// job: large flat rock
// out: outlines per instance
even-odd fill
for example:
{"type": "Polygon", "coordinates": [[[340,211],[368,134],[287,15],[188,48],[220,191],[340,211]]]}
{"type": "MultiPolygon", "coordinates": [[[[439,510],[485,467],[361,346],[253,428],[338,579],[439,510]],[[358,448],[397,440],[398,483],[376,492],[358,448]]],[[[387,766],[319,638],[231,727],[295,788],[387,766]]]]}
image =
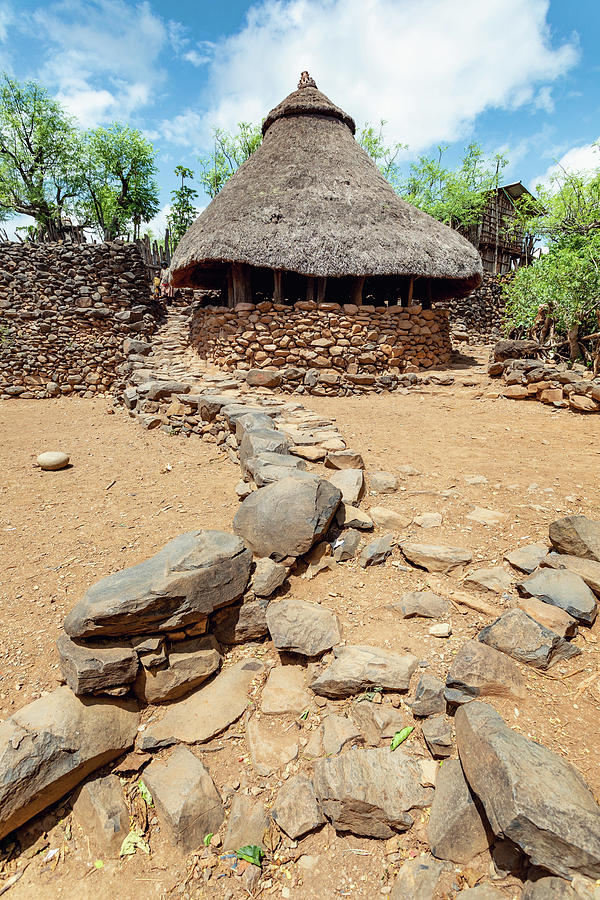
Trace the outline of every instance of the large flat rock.
{"type": "Polygon", "coordinates": [[[64,627],[69,637],[78,638],[139,634],[175,629],[202,620],[214,610],[233,602],[243,594],[249,579],[252,556],[240,538],[220,531],[200,530],[183,534],[171,541],[150,559],[104,578],[92,586],[66,617],[64,627]]]}
{"type": "Polygon", "coordinates": [[[269,823],[269,817],[263,803],[259,801],[255,801],[241,793],[236,793],[232,800],[226,831],[223,841],[223,847],[225,851],[237,850],[244,846],[255,845],[265,850],[264,835],[269,823]]]}
{"type": "Polygon", "coordinates": [[[270,429],[263,428],[244,432],[239,448],[239,454],[240,464],[243,470],[247,460],[257,456],[263,452],[268,452],[280,454],[286,454],[292,443],[284,433],[271,427],[270,429]]]}
{"type": "Polygon", "coordinates": [[[314,771],[314,783],[316,795],[325,814],[337,831],[377,838],[389,838],[397,831],[406,831],[415,821],[410,811],[430,805],[433,794],[430,789],[422,787],[420,781],[421,773],[418,761],[399,750],[392,753],[388,748],[375,749],[353,749],[338,757],[316,760],[314,771]]]}
{"type": "Polygon", "coordinates": [[[333,698],[347,697],[368,689],[376,687],[394,691],[405,691],[409,689],[410,679],[418,664],[417,658],[411,654],[401,655],[380,648],[361,645],[345,645],[334,648],[334,661],[310,684],[311,690],[320,695],[333,698]]]}
{"type": "Polygon", "coordinates": [[[530,576],[517,584],[517,590],[521,595],[535,597],[542,601],[556,606],[564,610],[574,618],[586,625],[591,625],[595,621],[597,613],[597,604],[595,596],[580,576],[571,571],[561,569],[541,568],[536,571],[530,576]]]}
{"type": "Polygon", "coordinates": [[[548,567],[561,570],[563,569],[574,573],[580,576],[592,591],[598,596],[600,596],[600,562],[594,560],[582,558],[566,554],[561,554],[554,552],[550,552],[540,562],[541,567],[548,567]]]}
{"type": "Polygon", "coordinates": [[[600,878],[600,809],[580,773],[564,759],[546,748],[509,728],[499,714],[488,704],[475,701],[461,707],[456,713],[455,724],[459,756],[468,784],[481,801],[492,829],[496,835],[508,838],[518,845],[530,858],[533,864],[544,867],[553,873],[567,878],[579,873],[595,879],[600,878]]]}
{"type": "Polygon", "coordinates": [[[399,545],[402,552],[408,561],[417,566],[431,572],[445,572],[462,565],[470,563],[472,559],[472,552],[466,549],[442,545],[427,544],[404,541],[399,545]]]}
{"type": "Polygon", "coordinates": [[[504,554],[504,558],[515,568],[530,575],[539,565],[542,560],[548,554],[548,548],[545,544],[534,543],[517,548],[504,554]]]}
{"type": "Polygon", "coordinates": [[[341,501],[341,492],[329,482],[322,479],[301,482],[291,478],[286,478],[266,486],[248,496],[241,504],[234,519],[234,531],[241,536],[256,556],[273,558],[279,560],[304,554],[325,534],[341,501]]]}
{"type": "Polygon", "coordinates": [[[551,523],[549,527],[549,535],[552,546],[559,553],[594,560],[600,562],[600,521],[593,520],[581,515],[579,516],[570,516],[559,519],[551,523]]]}
{"type": "Polygon", "coordinates": [[[129,813],[119,779],[115,774],[89,780],[81,789],[73,806],[73,816],[85,833],[90,845],[99,853],[111,857],[118,858],[122,843],[129,831],[129,813]]]}
{"type": "Polygon", "coordinates": [[[436,889],[444,868],[444,864],[432,858],[431,854],[425,854],[408,860],[401,866],[389,896],[390,900],[433,900],[437,895],[436,889]]]}
{"type": "Polygon", "coordinates": [[[316,797],[313,782],[302,773],[289,779],[281,788],[276,797],[273,815],[276,822],[289,837],[295,840],[325,823],[325,819],[316,797]]]}
{"type": "Polygon", "coordinates": [[[491,647],[474,640],[469,640],[462,646],[454,659],[447,676],[445,696],[448,703],[461,704],[482,696],[507,696],[522,700],[526,695],[526,683],[516,663],[508,656],[491,647]]]}
{"type": "Polygon", "coordinates": [[[222,731],[239,718],[248,706],[248,691],[252,680],[262,672],[263,664],[257,659],[249,658],[239,662],[217,675],[209,684],[202,687],[186,698],[172,704],[160,721],[151,723],[141,735],[139,743],[142,750],[150,750],[180,742],[189,744],[204,743],[222,731]]]}
{"type": "Polygon", "coordinates": [[[581,653],[580,649],[537,621],[521,609],[516,608],[506,612],[492,623],[481,630],[478,635],[478,640],[522,662],[544,670],[561,660],[570,658],[581,653]]]}
{"type": "Polygon", "coordinates": [[[332,474],[328,475],[328,480],[342,492],[342,499],[345,504],[354,505],[359,500],[364,488],[364,476],[361,468],[344,468],[336,471],[332,474]]]}
{"type": "Polygon", "coordinates": [[[264,714],[273,715],[281,715],[286,714],[299,715],[311,705],[313,698],[305,686],[305,673],[303,667],[292,665],[275,666],[270,672],[262,692],[261,701],[261,709],[264,714]]]}
{"type": "Polygon", "coordinates": [[[134,744],[139,720],[137,706],[131,702],[94,698],[79,698],[66,685],[18,711],[0,725],[0,839],[62,797],[92,772],[118,756],[134,744]]]}
{"type": "Polygon", "coordinates": [[[275,602],[271,602],[266,611],[267,624],[274,644],[277,649],[290,651],[311,657],[330,649],[341,642],[342,632],[338,617],[325,607],[295,598],[288,598],[275,602]]]}

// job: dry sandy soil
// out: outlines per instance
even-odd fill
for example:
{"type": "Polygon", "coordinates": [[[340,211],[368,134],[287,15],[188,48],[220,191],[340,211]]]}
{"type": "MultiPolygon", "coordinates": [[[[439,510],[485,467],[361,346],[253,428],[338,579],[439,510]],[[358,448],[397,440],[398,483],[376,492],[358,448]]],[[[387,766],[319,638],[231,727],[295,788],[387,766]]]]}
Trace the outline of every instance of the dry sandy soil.
{"type": "MultiPolygon", "coordinates": [[[[201,527],[229,529],[237,506],[234,489],[239,472],[214,445],[143,430],[107,400],[10,401],[0,406],[3,482],[0,486],[0,616],[3,624],[0,651],[0,721],[60,682],[54,642],[66,613],[94,580],[145,559],[180,532],[201,527]],[[44,473],[34,466],[38,452],[62,448],[71,454],[72,467],[57,473],[44,473]]],[[[365,497],[361,506],[385,505],[411,516],[431,510],[443,513],[443,526],[425,531],[411,525],[406,534],[422,541],[468,547],[474,552],[474,567],[500,563],[504,552],[524,543],[547,539],[549,521],[575,512],[600,519],[600,424],[597,420],[537,404],[497,399],[480,366],[456,372],[453,387],[429,387],[418,392],[347,399],[306,398],[307,407],[335,419],[349,446],[362,452],[367,470],[393,471],[407,463],[423,474],[403,477],[396,494],[365,497]],[[474,506],[488,507],[508,514],[502,525],[487,528],[465,518],[474,506]],[[468,485],[464,475],[483,475],[488,483],[468,485]]],[[[10,897],[246,897],[241,878],[229,873],[230,860],[220,862],[209,881],[187,877],[190,862],[169,848],[151,811],[149,837],[152,853],[94,866],[95,857],[62,802],[21,836],[31,860],[21,880],[10,891],[10,897]],[[46,862],[47,850],[61,850],[46,862]]],[[[292,576],[289,590],[295,595],[320,602],[340,614],[346,641],[409,650],[430,663],[430,671],[444,678],[456,650],[488,620],[458,604],[451,616],[453,635],[445,641],[429,637],[427,620],[399,620],[386,605],[407,591],[428,586],[447,596],[460,589],[462,573],[438,577],[388,564],[364,570],[351,561],[310,581],[292,576]]],[[[589,680],[599,667],[598,624],[576,637],[583,654],[543,675],[521,666],[530,688],[526,701],[492,700],[509,724],[566,757],[581,770],[596,796],[600,796],[600,771],[595,763],[600,752],[600,683],[589,680]]],[[[350,836],[338,837],[330,826],[298,843],[284,841],[265,873],[264,896],[299,898],[376,897],[387,890],[403,858],[425,849],[426,812],[409,833],[399,836],[395,846],[350,836]],[[308,869],[297,864],[300,856],[317,857],[308,869]]],[[[225,795],[238,782],[269,805],[281,780],[259,777],[251,770],[241,721],[206,749],[195,748],[225,795]]],[[[489,856],[450,876],[448,898],[460,886],[488,874],[489,856]]],[[[350,704],[339,701],[313,710],[305,723],[288,723],[300,733],[315,728],[324,711],[341,711],[350,704]]],[[[0,857],[0,882],[14,870],[14,861],[2,864],[20,849],[8,840],[0,857]]],[[[268,661],[277,659],[271,643],[235,649],[234,656],[257,653],[268,661]]],[[[428,757],[418,726],[409,740],[409,751],[428,757]]],[[[514,881],[498,882],[508,898],[519,896],[514,881]]],[[[308,764],[301,759],[289,771],[303,770],[308,764]]],[[[488,593],[484,598],[501,609],[500,602],[488,593]]]]}

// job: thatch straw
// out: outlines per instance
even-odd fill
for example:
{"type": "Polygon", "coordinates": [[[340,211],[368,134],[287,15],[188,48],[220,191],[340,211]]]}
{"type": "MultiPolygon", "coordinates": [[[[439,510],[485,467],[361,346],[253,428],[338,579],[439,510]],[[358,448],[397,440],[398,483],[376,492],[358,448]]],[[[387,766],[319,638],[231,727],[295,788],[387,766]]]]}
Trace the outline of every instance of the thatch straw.
{"type": "Polygon", "coordinates": [[[412,276],[433,279],[435,297],[466,294],[480,283],[482,271],[480,257],[474,247],[459,234],[401,199],[353,137],[354,121],[320,92],[310,78],[269,113],[263,126],[264,142],[231,178],[185,234],[173,257],[170,277],[174,286],[202,286],[222,263],[237,262],[313,276],[412,276]]]}

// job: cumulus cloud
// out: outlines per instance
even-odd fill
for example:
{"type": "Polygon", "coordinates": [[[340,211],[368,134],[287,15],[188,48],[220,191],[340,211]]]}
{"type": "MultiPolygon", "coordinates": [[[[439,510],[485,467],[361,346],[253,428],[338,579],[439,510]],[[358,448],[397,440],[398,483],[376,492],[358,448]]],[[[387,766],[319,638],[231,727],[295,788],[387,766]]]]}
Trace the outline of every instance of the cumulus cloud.
{"type": "Polygon", "coordinates": [[[120,0],[98,0],[94,4],[78,0],[60,0],[34,10],[30,23],[42,34],[49,47],[40,71],[41,78],[56,90],[58,98],[83,126],[90,127],[114,117],[127,117],[150,100],[153,89],[164,81],[165,73],[159,62],[160,53],[172,35],[166,25],[152,10],[147,2],[133,4],[120,0]]]}
{"type": "Polygon", "coordinates": [[[575,173],[590,174],[600,170],[600,134],[596,142],[573,147],[566,152],[535,180],[535,184],[550,185],[553,176],[565,171],[575,173]]]}
{"type": "Polygon", "coordinates": [[[409,143],[414,152],[440,141],[452,141],[464,134],[478,114],[489,108],[516,108],[528,104],[550,110],[552,100],[547,86],[577,62],[578,50],[574,40],[554,46],[546,19],[549,0],[381,0],[263,0],[250,8],[242,30],[219,41],[209,66],[209,88],[195,109],[183,110],[175,122],[163,124],[172,141],[179,132],[181,143],[208,144],[211,126],[234,127],[238,121],[256,121],[295,87],[301,70],[308,69],[321,89],[360,121],[386,119],[388,138],[409,143]],[[195,132],[186,134],[180,127],[186,120],[195,132]]]}

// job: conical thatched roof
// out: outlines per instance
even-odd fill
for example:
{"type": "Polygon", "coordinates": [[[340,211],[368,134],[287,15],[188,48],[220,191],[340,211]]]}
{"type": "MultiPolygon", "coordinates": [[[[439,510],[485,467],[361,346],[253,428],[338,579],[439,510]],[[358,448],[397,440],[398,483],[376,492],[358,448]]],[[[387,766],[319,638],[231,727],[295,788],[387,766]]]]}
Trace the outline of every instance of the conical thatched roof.
{"type": "Polygon", "coordinates": [[[354,138],[355,122],[318,90],[305,72],[298,88],[269,113],[263,125],[264,142],[231,178],[185,234],[175,252],[170,270],[173,286],[202,285],[223,262],[237,262],[313,276],[417,276],[433,279],[433,296],[464,295],[480,282],[482,270],[480,258],[474,247],[458,233],[402,200],[354,138]]]}

